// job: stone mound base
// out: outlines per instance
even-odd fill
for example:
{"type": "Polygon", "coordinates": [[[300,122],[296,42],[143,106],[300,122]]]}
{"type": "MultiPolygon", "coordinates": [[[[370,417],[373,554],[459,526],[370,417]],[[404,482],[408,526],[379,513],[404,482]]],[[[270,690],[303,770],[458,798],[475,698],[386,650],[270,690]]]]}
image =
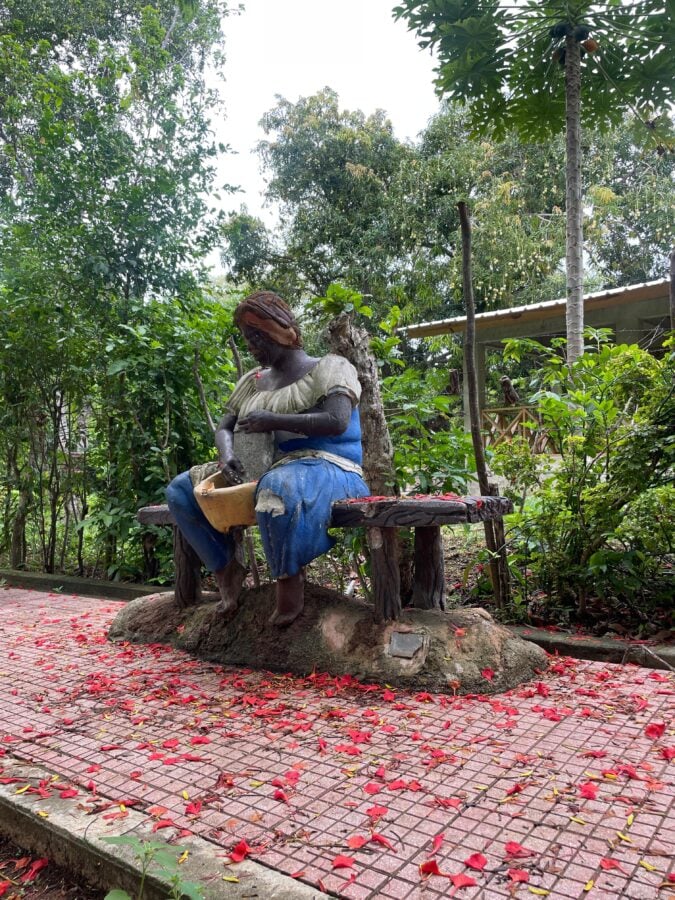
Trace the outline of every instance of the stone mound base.
{"type": "Polygon", "coordinates": [[[132,600],[120,611],[107,634],[110,640],[169,644],[198,657],[213,662],[307,675],[314,671],[326,671],[336,675],[350,674],[365,682],[381,682],[402,687],[442,692],[487,694],[510,689],[547,669],[546,653],[536,645],[514,635],[479,607],[449,611],[406,609],[399,621],[379,624],[373,621],[372,606],[309,583],[305,593],[305,608],[301,616],[284,630],[267,624],[275,605],[273,585],[243,592],[238,612],[227,620],[215,613],[216,595],[205,595],[201,604],[182,609],[176,605],[173,593],[161,593],[132,600]]]}

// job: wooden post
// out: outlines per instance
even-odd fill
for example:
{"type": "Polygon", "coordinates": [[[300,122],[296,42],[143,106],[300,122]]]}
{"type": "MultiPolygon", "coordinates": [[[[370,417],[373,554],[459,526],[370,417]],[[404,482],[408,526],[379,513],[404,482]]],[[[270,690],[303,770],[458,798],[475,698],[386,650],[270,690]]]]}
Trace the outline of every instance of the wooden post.
{"type": "Polygon", "coordinates": [[[199,603],[201,596],[201,562],[193,549],[176,526],[173,526],[173,540],[175,575],[175,599],[178,606],[184,608],[199,603]]]}
{"type": "Polygon", "coordinates": [[[437,526],[415,528],[414,559],[414,579],[412,599],[412,606],[421,609],[445,609],[445,578],[441,529],[437,526]]]}
{"type": "Polygon", "coordinates": [[[398,561],[398,545],[396,528],[386,527],[368,527],[366,531],[370,551],[371,573],[375,620],[379,622],[396,619],[400,617],[402,610],[400,591],[400,575],[398,561]]]}
{"type": "MultiPolygon", "coordinates": [[[[464,357],[467,379],[467,387],[471,424],[470,428],[476,464],[477,475],[481,494],[490,495],[484,447],[480,426],[480,414],[475,356],[475,307],[473,291],[471,263],[471,228],[470,219],[466,203],[462,201],[457,204],[459,213],[462,242],[462,265],[463,291],[467,315],[464,343],[464,357]]],[[[502,595],[503,577],[500,572],[495,534],[492,521],[486,520],[484,524],[486,543],[490,556],[490,574],[497,607],[501,607],[505,601],[502,595]]]]}

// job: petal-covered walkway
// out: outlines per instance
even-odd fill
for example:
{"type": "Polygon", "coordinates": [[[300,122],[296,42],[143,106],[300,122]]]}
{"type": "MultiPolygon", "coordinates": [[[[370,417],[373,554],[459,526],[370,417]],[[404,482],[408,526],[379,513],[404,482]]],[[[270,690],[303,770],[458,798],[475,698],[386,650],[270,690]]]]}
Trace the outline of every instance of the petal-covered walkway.
{"type": "Polygon", "coordinates": [[[319,673],[307,678],[224,668],[198,661],[163,646],[110,645],[105,633],[120,603],[8,588],[0,590],[0,770],[4,754],[41,764],[59,778],[18,790],[34,792],[36,815],[42,799],[51,793],[76,799],[83,813],[118,823],[133,807],[154,816],[159,834],[177,840],[188,831],[209,840],[223,860],[223,875],[236,876],[236,860],[246,857],[344,898],[488,898],[546,896],[553,898],[675,898],[675,679],[670,672],[557,658],[539,680],[503,695],[463,697],[407,693],[319,673]]]}

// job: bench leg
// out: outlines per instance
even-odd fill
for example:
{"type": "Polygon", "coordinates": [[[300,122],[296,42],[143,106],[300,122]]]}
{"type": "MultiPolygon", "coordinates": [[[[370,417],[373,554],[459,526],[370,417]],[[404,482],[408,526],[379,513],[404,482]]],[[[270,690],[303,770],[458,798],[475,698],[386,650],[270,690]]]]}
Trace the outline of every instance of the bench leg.
{"type": "Polygon", "coordinates": [[[371,577],[376,621],[385,621],[399,618],[402,611],[400,591],[400,575],[398,561],[398,545],[396,528],[382,527],[371,527],[366,529],[368,544],[370,549],[371,577]]]}
{"type": "Polygon", "coordinates": [[[412,606],[421,609],[445,608],[444,600],[445,596],[445,578],[441,530],[439,526],[416,527],[414,542],[414,576],[412,600],[412,606]]]}
{"type": "Polygon", "coordinates": [[[179,529],[174,526],[174,538],[173,542],[175,574],[175,599],[178,606],[182,608],[199,603],[201,596],[201,561],[193,549],[183,536],[179,529]]]}

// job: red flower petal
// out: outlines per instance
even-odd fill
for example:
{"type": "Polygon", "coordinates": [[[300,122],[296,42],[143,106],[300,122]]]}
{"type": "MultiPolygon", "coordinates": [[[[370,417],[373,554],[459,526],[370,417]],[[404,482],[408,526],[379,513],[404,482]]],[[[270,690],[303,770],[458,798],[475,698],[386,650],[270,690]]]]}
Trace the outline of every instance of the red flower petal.
{"type": "Polygon", "coordinates": [[[352,858],[342,855],[338,855],[333,859],[332,864],[332,869],[349,868],[354,867],[354,861],[352,858]]]}
{"type": "Polygon", "coordinates": [[[527,858],[535,855],[533,851],[527,849],[517,842],[512,842],[505,843],[505,852],[508,857],[517,858],[527,858]]]}
{"type": "Polygon", "coordinates": [[[69,788],[63,790],[59,792],[59,796],[63,799],[67,799],[75,797],[78,795],[78,791],[73,788],[69,788]]]}
{"type": "Polygon", "coordinates": [[[614,859],[610,858],[602,858],[599,863],[601,868],[606,871],[614,869],[618,869],[623,871],[622,867],[620,862],[614,859]]]}
{"type": "Polygon", "coordinates": [[[526,870],[509,868],[507,872],[508,876],[512,882],[516,883],[521,882],[525,883],[529,881],[529,874],[526,870]]]}
{"type": "Polygon", "coordinates": [[[491,668],[487,667],[481,670],[481,675],[487,680],[491,682],[494,678],[495,672],[491,668]]]}
{"type": "Polygon", "coordinates": [[[245,840],[242,840],[232,848],[228,855],[233,862],[237,863],[242,861],[251,853],[252,849],[245,840]]]}
{"type": "Polygon", "coordinates": [[[389,839],[378,833],[373,832],[370,840],[396,852],[392,843],[389,839]]]}
{"type": "Polygon", "coordinates": [[[461,888],[466,887],[473,886],[477,885],[477,881],[473,877],[465,875],[463,872],[459,874],[453,875],[448,876],[453,883],[456,888],[461,888]]]}
{"type": "Polygon", "coordinates": [[[464,860],[464,864],[469,868],[480,871],[484,869],[487,864],[487,858],[482,854],[478,852],[471,855],[471,856],[464,860]]]}
{"type": "Polygon", "coordinates": [[[49,862],[48,858],[41,858],[32,862],[27,872],[22,875],[20,879],[22,883],[28,882],[34,880],[39,871],[48,866],[49,862]]]}
{"type": "Polygon", "coordinates": [[[370,839],[368,837],[360,835],[354,835],[349,837],[346,842],[350,849],[359,849],[368,843],[370,839]]]}
{"type": "Polygon", "coordinates": [[[651,723],[646,727],[644,732],[647,737],[653,739],[660,739],[663,735],[665,731],[665,723],[651,723]]]}
{"type": "Polygon", "coordinates": [[[443,843],[445,837],[444,833],[440,833],[433,838],[432,845],[432,849],[434,853],[437,853],[443,843]]]}
{"type": "Polygon", "coordinates": [[[374,805],[366,810],[366,814],[371,818],[380,818],[388,813],[388,808],[378,805],[374,805]]]}
{"type": "Polygon", "coordinates": [[[587,799],[591,799],[596,800],[598,791],[598,786],[591,782],[586,782],[579,786],[579,792],[580,796],[587,799]]]}
{"type": "Polygon", "coordinates": [[[421,874],[426,876],[435,875],[442,876],[445,874],[440,871],[437,861],[435,859],[431,859],[420,864],[419,869],[421,874]]]}

